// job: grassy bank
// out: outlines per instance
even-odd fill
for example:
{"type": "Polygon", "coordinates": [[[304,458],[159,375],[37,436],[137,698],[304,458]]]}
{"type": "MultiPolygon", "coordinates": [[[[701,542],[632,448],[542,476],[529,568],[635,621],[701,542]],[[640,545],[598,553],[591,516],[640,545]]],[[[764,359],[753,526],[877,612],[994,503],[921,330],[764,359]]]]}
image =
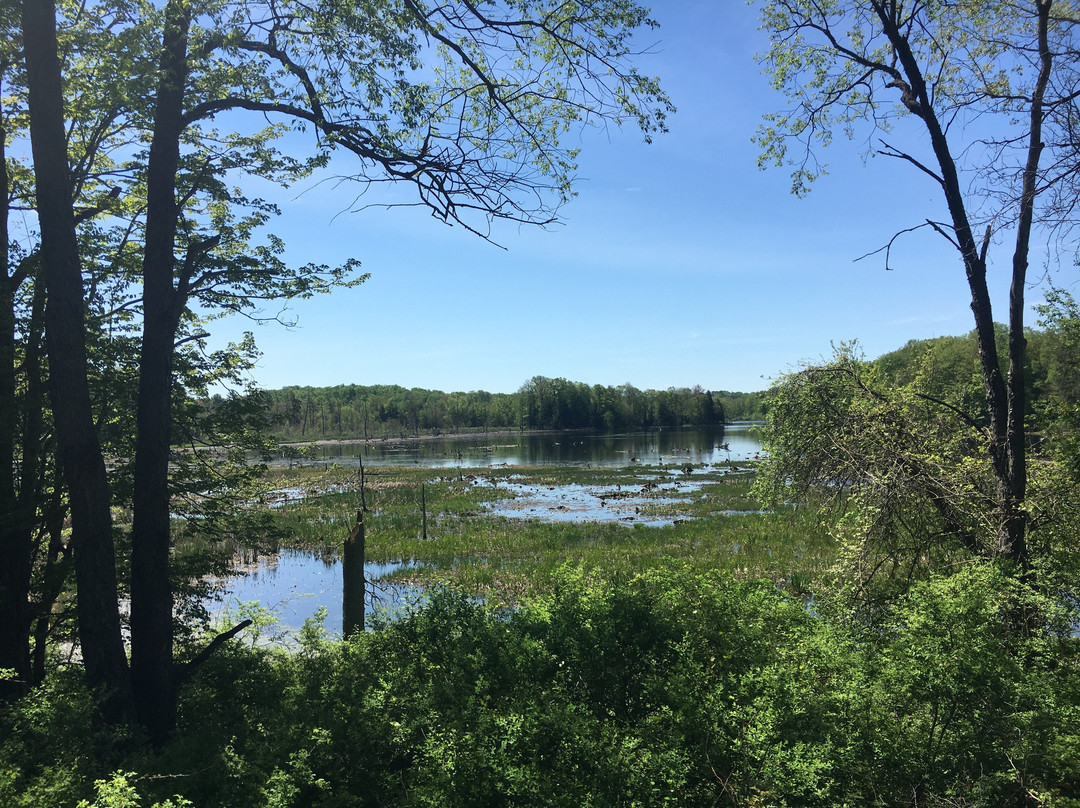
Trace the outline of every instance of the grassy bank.
{"type": "MultiPolygon", "coordinates": [[[[397,571],[398,578],[421,584],[447,583],[502,603],[547,591],[554,572],[568,562],[619,580],[669,564],[696,570],[726,570],[745,578],[768,578],[783,586],[801,590],[830,564],[835,545],[806,512],[761,513],[750,491],[754,474],[743,465],[694,468],[685,473],[681,466],[606,468],[561,467],[436,470],[409,468],[378,469],[365,474],[367,560],[377,562],[412,559],[421,565],[397,571]],[[564,491],[598,492],[599,509],[578,516],[563,501],[564,491]],[[425,540],[422,498],[427,512],[425,540]],[[524,497],[532,507],[517,507],[524,497]]],[[[271,470],[274,488],[303,497],[274,508],[292,547],[324,551],[339,547],[352,526],[361,503],[360,478],[355,468],[271,470]]]]}

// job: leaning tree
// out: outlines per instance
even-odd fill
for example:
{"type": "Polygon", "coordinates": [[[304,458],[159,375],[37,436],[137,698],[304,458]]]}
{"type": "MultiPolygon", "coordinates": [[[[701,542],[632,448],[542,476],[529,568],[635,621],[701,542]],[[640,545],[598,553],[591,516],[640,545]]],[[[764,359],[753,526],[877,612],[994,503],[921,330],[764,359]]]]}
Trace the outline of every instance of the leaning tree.
{"type": "MultiPolygon", "coordinates": [[[[1076,35],[1080,8],[1067,0],[770,0],[763,5],[762,20],[772,45],[761,61],[792,105],[788,111],[767,116],[758,134],[762,165],[792,165],[794,193],[802,195],[824,172],[819,153],[838,133],[863,138],[875,154],[904,162],[943,192],[944,210],[929,213],[923,222],[897,222],[897,235],[883,250],[886,260],[896,238],[920,228],[929,228],[952,244],[968,281],[985,403],[984,413],[954,412],[966,425],[977,427],[989,465],[986,530],[979,537],[963,536],[982,554],[1026,568],[1030,565],[1027,448],[1025,429],[1025,298],[1032,233],[1065,234],[1074,223],[1079,159],[1075,133],[1080,77],[1076,35]],[[997,345],[987,266],[997,249],[1012,253],[1005,362],[997,345]]],[[[935,481],[922,494],[943,513],[953,514],[951,495],[935,481]]],[[[853,366],[844,355],[838,371],[850,375],[853,366]]]]}

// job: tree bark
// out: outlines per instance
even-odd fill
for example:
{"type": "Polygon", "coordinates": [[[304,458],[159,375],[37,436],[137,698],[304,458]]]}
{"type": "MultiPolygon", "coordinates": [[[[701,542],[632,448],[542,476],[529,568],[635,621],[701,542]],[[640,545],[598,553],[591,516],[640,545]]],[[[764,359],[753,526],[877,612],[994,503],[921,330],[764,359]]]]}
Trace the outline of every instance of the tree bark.
{"type": "Polygon", "coordinates": [[[355,523],[344,543],[342,558],[343,582],[343,634],[347,637],[355,633],[363,633],[365,626],[365,580],[364,576],[365,556],[365,534],[363,518],[363,510],[358,510],[355,523]]]}
{"type": "Polygon", "coordinates": [[[129,719],[132,705],[128,668],[120,627],[109,486],[101,447],[94,426],[88,385],[85,310],[64,124],[64,110],[53,0],[26,0],[21,6],[38,214],[41,236],[42,276],[47,288],[46,333],[50,372],[50,390],[59,449],[69,489],[81,648],[89,686],[100,690],[102,715],[114,724],[129,719]]]}
{"type": "Polygon", "coordinates": [[[1010,466],[1010,489],[1012,509],[1006,513],[1006,521],[999,542],[1000,550],[1025,570],[1030,564],[1027,542],[1028,521],[1022,506],[1026,498],[1027,469],[1026,458],[1026,340],[1024,330],[1025,291],[1030,239],[1039,178],[1038,171],[1043,148],[1042,135],[1045,93],[1049,83],[1053,62],[1048,39],[1051,0],[1036,0],[1038,45],[1040,58],[1040,69],[1031,101],[1027,157],[1022,178],[1020,206],[1013,260],[1009,308],[1008,376],[1007,387],[1009,417],[1007,435],[1010,466]]]}
{"type": "Polygon", "coordinates": [[[972,230],[956,165],[946,135],[937,117],[921,69],[894,14],[897,10],[893,4],[879,2],[874,4],[885,33],[894,48],[910,88],[904,99],[910,110],[924,121],[941,173],[941,182],[968,281],[982,376],[990,423],[990,444],[988,449],[994,474],[998,514],[998,534],[995,547],[987,548],[992,555],[1009,559],[1025,569],[1029,563],[1026,538],[1028,522],[1023,506],[1026,497],[1025,378],[1024,293],[1032,221],[1041,150],[1042,104],[1052,65],[1047,39],[1050,0],[1035,0],[1041,67],[1032,98],[1027,160],[1023,176],[1009,306],[1009,365],[1007,382],[1002,376],[989,291],[985,255],[986,242],[980,247],[972,230]]]}
{"type": "MultiPolygon", "coordinates": [[[[0,427],[0,557],[6,560],[0,567],[0,668],[15,670],[15,678],[0,680],[0,699],[18,695],[40,678],[35,674],[30,649],[31,625],[35,616],[50,608],[59,593],[49,588],[35,593],[32,588],[33,555],[39,551],[45,532],[39,523],[60,503],[48,501],[46,476],[43,472],[44,444],[45,381],[41,361],[45,299],[43,283],[35,283],[29,320],[23,325],[21,374],[16,374],[15,296],[27,276],[30,262],[37,263],[39,256],[26,257],[14,271],[7,266],[6,253],[0,285],[0,427]],[[18,474],[14,473],[18,455],[18,474]]],[[[0,139],[0,199],[6,200],[3,143],[0,139]]],[[[6,243],[6,217],[0,224],[0,244],[6,243]]],[[[59,480],[52,481],[57,491],[61,488],[59,480]]]]}
{"type": "MultiPolygon", "coordinates": [[[[12,270],[8,245],[9,186],[6,159],[6,130],[0,117],[0,557],[5,560],[0,566],[0,668],[15,672],[13,677],[0,677],[0,701],[13,698],[25,692],[31,673],[29,649],[30,616],[29,612],[30,566],[30,535],[23,528],[14,469],[18,436],[16,385],[15,299],[20,283],[12,270]]],[[[0,65],[0,76],[6,73],[7,63],[0,65]]]]}
{"type": "Polygon", "coordinates": [[[154,743],[162,743],[175,729],[179,682],[173,659],[173,600],[169,576],[170,524],[168,473],[171,425],[171,393],[175,337],[184,301],[174,286],[175,252],[178,212],[175,193],[179,162],[184,90],[186,84],[189,13],[181,2],[167,3],[152,141],[148,163],[146,237],[143,265],[143,334],[141,343],[133,508],[131,613],[132,679],[140,722],[154,743]]]}

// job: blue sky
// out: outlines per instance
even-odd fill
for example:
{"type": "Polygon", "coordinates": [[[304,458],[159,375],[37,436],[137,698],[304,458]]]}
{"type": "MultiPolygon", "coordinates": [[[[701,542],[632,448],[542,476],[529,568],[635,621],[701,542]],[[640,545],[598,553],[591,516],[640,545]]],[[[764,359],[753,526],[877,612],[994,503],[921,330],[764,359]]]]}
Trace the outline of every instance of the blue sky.
{"type": "MultiPolygon", "coordinates": [[[[964,272],[953,249],[939,237],[921,231],[898,242],[888,271],[881,256],[854,260],[884,245],[896,231],[945,214],[940,191],[908,165],[881,157],[865,159],[864,144],[840,139],[825,153],[830,171],[802,201],[791,196],[787,169],[758,170],[752,137],[763,114],[785,108],[753,58],[768,46],[757,26],[757,9],[731,0],[678,1],[653,7],[661,28],[642,37],[652,51],[638,61],[643,71],[658,75],[678,108],[667,133],[648,146],[634,128],[582,132],[578,196],[560,212],[564,223],[546,230],[501,227],[495,234],[505,251],[410,208],[343,213],[352,196],[343,189],[311,184],[289,191],[273,230],[286,241],[290,260],[333,263],[356,256],[372,278],[362,286],[290,305],[294,329],[233,319],[215,323],[215,344],[252,329],[264,354],[253,376],[266,389],[287,385],[396,384],[447,390],[513,391],[534,374],[615,386],[628,381],[640,388],[701,385],[712,390],[758,390],[800,362],[828,356],[832,342],[857,339],[869,357],[897,348],[909,339],[965,333],[972,328],[964,272]]],[[[1009,244],[1001,243],[990,254],[996,319],[1003,320],[1008,290],[1009,244]]],[[[1034,252],[1031,277],[1043,275],[1046,252],[1034,252]]],[[[1053,276],[1067,287],[1069,266],[1053,276]]]]}

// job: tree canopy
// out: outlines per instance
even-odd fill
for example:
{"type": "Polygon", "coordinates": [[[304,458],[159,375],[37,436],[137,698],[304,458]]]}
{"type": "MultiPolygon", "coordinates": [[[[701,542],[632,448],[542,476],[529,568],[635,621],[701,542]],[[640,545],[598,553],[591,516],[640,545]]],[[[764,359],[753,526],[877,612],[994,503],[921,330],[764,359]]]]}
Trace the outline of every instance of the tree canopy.
{"type": "MultiPolygon", "coordinates": [[[[434,5],[418,2],[239,3],[134,1],[104,4],[25,3],[4,19],[6,45],[0,64],[7,93],[3,121],[7,141],[33,152],[32,172],[8,158],[4,174],[7,204],[34,212],[40,231],[7,241],[8,256],[31,255],[41,262],[5,271],[5,305],[17,319],[33,312],[24,303],[39,288],[48,299],[44,320],[49,372],[33,379],[49,383],[57,444],[72,525],[82,648],[90,683],[109,695],[106,712],[113,721],[134,714],[156,740],[171,731],[178,687],[190,669],[173,660],[173,594],[169,579],[171,499],[180,486],[192,490],[189,469],[171,448],[185,391],[199,393],[201,373],[229,377],[252,351],[204,358],[200,346],[209,318],[233,311],[260,318],[273,302],[360,283],[356,258],[338,267],[289,265],[268,224],[280,210],[247,190],[257,181],[287,185],[334,166],[337,155],[351,155],[337,170],[362,191],[380,183],[411,190],[411,196],[394,193],[387,204],[423,205],[439,220],[490,238],[493,221],[547,225],[572,193],[577,149],[567,143],[579,127],[632,122],[649,138],[664,129],[672,107],[656,80],[637,71],[635,33],[654,25],[643,8],[625,0],[580,6],[546,1],[434,5]],[[121,639],[113,556],[115,528],[131,531],[131,669],[121,639]],[[102,392],[133,418],[130,443],[114,458],[100,414],[102,392]],[[110,505],[130,503],[131,524],[115,524],[110,505]]],[[[17,603],[25,588],[6,586],[1,599],[19,627],[6,647],[22,677],[29,618],[17,603]]],[[[19,560],[35,545],[25,530],[3,540],[19,560]]],[[[27,331],[5,326],[14,353],[34,350],[27,331]]],[[[6,446],[18,444],[17,426],[9,424],[6,446]]],[[[30,573],[20,560],[18,581],[30,573]]],[[[4,482],[8,500],[19,493],[4,482]]]]}
{"type": "MultiPolygon", "coordinates": [[[[564,379],[534,376],[515,393],[495,394],[483,391],[445,393],[441,391],[386,385],[343,385],[325,388],[291,387],[263,392],[275,435],[286,441],[378,437],[494,430],[551,430],[590,429],[598,431],[717,425],[725,422],[725,405],[715,394],[698,386],[643,391],[628,383],[620,386],[589,385],[564,379]]],[[[204,401],[206,409],[211,412],[224,402],[221,398],[204,401]]]]}
{"type": "Polygon", "coordinates": [[[758,134],[762,164],[791,164],[794,192],[801,195],[825,172],[819,154],[837,132],[864,141],[871,152],[907,163],[943,193],[946,210],[929,212],[923,223],[897,222],[897,236],[883,247],[886,262],[895,239],[923,226],[940,234],[954,247],[968,283],[988,422],[980,433],[994,489],[990,505],[996,527],[995,552],[1024,568],[1029,564],[1027,490],[1025,314],[1030,244],[1034,228],[1066,235],[1073,221],[1077,156],[1072,132],[1079,76],[1075,44],[1077,17],[1074,3],[1037,0],[1021,2],[908,2],[904,0],[846,0],[824,3],[813,0],[771,0],[762,6],[762,19],[772,45],[762,61],[793,108],[767,117],[758,134]],[[1011,281],[1008,300],[1006,363],[1000,360],[987,269],[991,251],[1011,245],[1011,281]]]}

